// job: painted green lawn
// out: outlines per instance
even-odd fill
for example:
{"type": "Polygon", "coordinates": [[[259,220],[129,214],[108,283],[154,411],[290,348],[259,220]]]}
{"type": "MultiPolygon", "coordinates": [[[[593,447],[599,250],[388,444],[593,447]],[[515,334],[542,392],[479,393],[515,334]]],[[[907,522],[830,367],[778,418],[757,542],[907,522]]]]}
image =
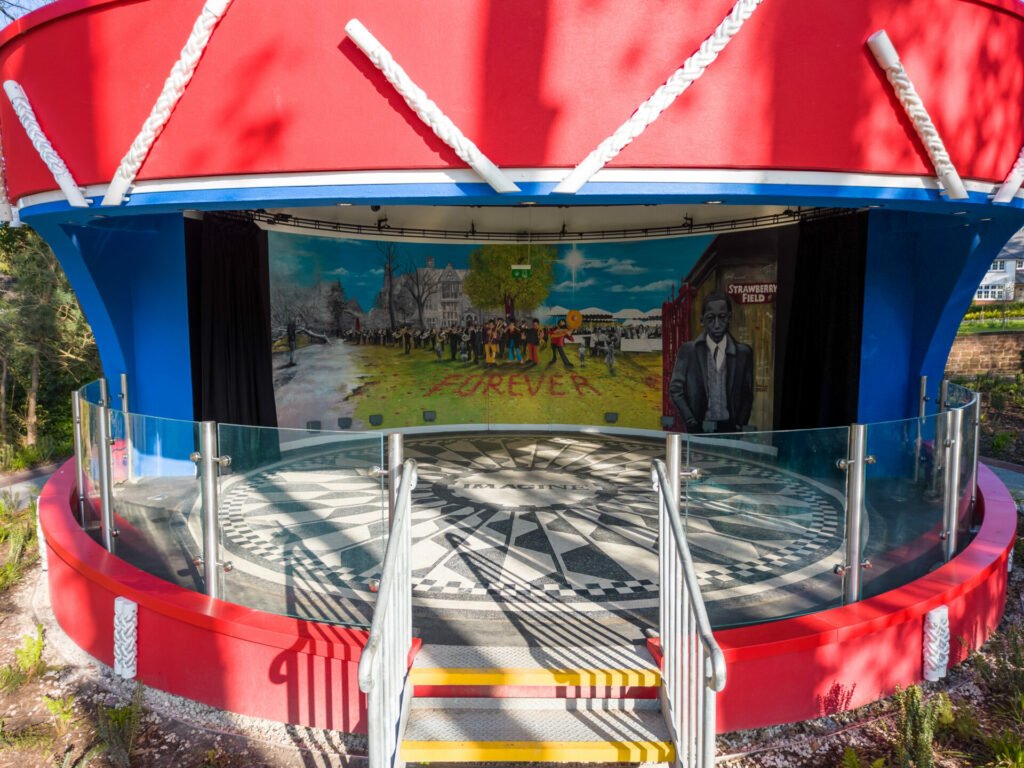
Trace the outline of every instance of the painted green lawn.
{"type": "Polygon", "coordinates": [[[589,359],[580,368],[574,347],[566,351],[575,368],[566,371],[560,362],[549,368],[550,351],[543,350],[536,368],[507,363],[491,368],[445,359],[439,362],[432,351],[414,349],[408,356],[396,348],[365,346],[356,348],[357,357],[372,377],[366,380],[354,416],[367,424],[370,414],[383,414],[383,426],[423,424],[422,411],[435,410],[438,424],[469,423],[555,423],[604,425],[607,410],[619,413],[616,426],[658,429],[661,410],[661,353],[618,353],[615,374],[611,376],[602,360],[589,359]]]}

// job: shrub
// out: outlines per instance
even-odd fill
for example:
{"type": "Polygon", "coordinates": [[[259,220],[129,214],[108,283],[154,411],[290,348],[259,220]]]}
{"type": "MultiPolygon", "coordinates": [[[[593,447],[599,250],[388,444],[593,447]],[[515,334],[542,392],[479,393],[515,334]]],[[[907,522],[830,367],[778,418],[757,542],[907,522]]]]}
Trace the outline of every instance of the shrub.
{"type": "Polygon", "coordinates": [[[97,731],[111,762],[120,768],[130,768],[132,755],[141,729],[143,687],[140,683],[135,686],[130,704],[120,707],[112,707],[100,706],[97,715],[97,731]]]}
{"type": "Polygon", "coordinates": [[[44,695],[43,700],[44,704],[54,719],[55,725],[58,733],[63,735],[74,718],[74,702],[75,698],[72,694],[66,697],[54,698],[44,695]]]}

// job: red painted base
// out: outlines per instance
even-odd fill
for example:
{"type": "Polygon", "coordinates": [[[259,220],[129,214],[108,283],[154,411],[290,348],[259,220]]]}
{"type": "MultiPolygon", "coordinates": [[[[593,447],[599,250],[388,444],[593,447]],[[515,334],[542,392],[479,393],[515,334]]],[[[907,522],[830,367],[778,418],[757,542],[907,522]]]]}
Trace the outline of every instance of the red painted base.
{"type": "MultiPolygon", "coordinates": [[[[849,606],[768,624],[727,630],[714,634],[726,656],[727,685],[718,698],[718,732],[769,726],[816,718],[867,704],[923,679],[923,633],[925,613],[941,605],[948,605],[951,641],[950,664],[958,663],[987,639],[1002,617],[1006,597],[1008,553],[1015,540],[1017,520],[1014,502],[1006,488],[988,468],[980,465],[978,504],[983,520],[979,533],[967,548],[951,562],[907,586],[849,606]]],[[[661,653],[655,639],[648,644],[660,664],[661,653]]]]}
{"type": "MultiPolygon", "coordinates": [[[[367,633],[269,614],[195,594],[142,572],[104,551],[78,527],[71,512],[74,470],[69,462],[44,487],[38,506],[49,555],[49,584],[56,618],[66,633],[81,647],[107,665],[113,662],[113,601],[122,595],[138,603],[138,678],[145,684],[231,711],[297,724],[353,732],[366,731],[366,702],[357,685],[357,666],[367,633]]],[[[1007,556],[1016,532],[1016,508],[1008,492],[991,471],[980,467],[979,502],[984,521],[974,541],[955,560],[910,585],[857,604],[804,617],[716,633],[727,659],[728,682],[718,700],[720,732],[808,719],[861,705],[921,679],[923,616],[935,606],[948,605],[954,663],[983,642],[1002,616],[1007,579],[1007,556]]]]}

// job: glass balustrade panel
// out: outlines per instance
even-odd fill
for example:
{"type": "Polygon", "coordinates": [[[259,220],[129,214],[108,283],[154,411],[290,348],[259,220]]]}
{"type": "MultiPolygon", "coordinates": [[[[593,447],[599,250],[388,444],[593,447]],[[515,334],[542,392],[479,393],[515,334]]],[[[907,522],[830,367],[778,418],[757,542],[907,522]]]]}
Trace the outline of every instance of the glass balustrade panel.
{"type": "Polygon", "coordinates": [[[81,435],[81,444],[80,448],[84,483],[84,489],[81,489],[84,496],[84,527],[92,534],[100,518],[100,488],[100,460],[101,454],[100,419],[103,412],[101,408],[83,397],[80,401],[81,435]]]}
{"type": "Polygon", "coordinates": [[[272,613],[353,626],[368,626],[387,542],[388,502],[382,479],[374,469],[387,466],[382,433],[342,431],[275,429],[221,424],[218,428],[220,457],[230,457],[230,466],[221,469],[219,488],[219,524],[223,559],[232,565],[223,575],[223,599],[272,613]]]}
{"type": "Polygon", "coordinates": [[[113,409],[110,413],[113,508],[117,533],[114,542],[117,556],[143,571],[190,590],[203,592],[202,567],[201,502],[196,467],[190,456],[198,449],[196,422],[124,413],[113,409]]]}
{"type": "Polygon", "coordinates": [[[725,627],[780,619],[816,612],[842,604],[843,578],[833,570],[844,561],[846,521],[845,474],[835,463],[848,454],[848,427],[824,429],[684,436],[689,466],[700,468],[706,474],[701,480],[684,484],[682,506],[689,544],[712,626],[725,627]]]}
{"type": "Polygon", "coordinates": [[[945,407],[948,409],[953,408],[961,408],[966,406],[973,400],[975,393],[971,390],[957,383],[951,381],[947,382],[945,407]]]}
{"type": "Polygon", "coordinates": [[[82,400],[96,406],[103,405],[102,390],[102,385],[101,380],[97,379],[84,385],[79,389],[79,393],[82,400]]]}
{"type": "Polygon", "coordinates": [[[976,413],[974,398],[978,396],[971,392],[972,398],[962,408],[962,426],[960,438],[960,469],[957,526],[957,551],[962,550],[969,542],[972,536],[972,530],[975,523],[972,501],[974,487],[977,481],[975,474],[976,440],[977,425],[975,421],[976,413]]]}
{"type": "Polygon", "coordinates": [[[921,419],[917,418],[867,425],[867,454],[874,457],[874,463],[867,465],[865,483],[865,517],[862,527],[862,558],[871,564],[862,571],[862,600],[902,586],[928,573],[943,563],[943,512],[946,493],[946,459],[945,448],[947,414],[937,414],[921,419]]]}

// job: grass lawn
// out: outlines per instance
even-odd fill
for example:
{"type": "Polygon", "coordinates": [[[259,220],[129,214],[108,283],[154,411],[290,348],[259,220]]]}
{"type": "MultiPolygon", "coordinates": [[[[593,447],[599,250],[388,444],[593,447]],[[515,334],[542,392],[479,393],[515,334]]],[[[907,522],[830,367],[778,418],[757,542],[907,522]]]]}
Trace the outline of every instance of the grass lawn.
{"type": "Polygon", "coordinates": [[[995,319],[980,321],[964,321],[960,326],[958,330],[958,335],[962,335],[996,331],[1019,331],[1024,330],[1024,318],[1007,318],[1005,321],[1001,319],[995,319]]]}
{"type": "Polygon", "coordinates": [[[600,359],[591,358],[580,367],[575,347],[567,347],[567,355],[575,367],[567,371],[560,362],[549,368],[550,350],[543,350],[537,367],[522,366],[517,363],[503,363],[491,368],[445,359],[438,360],[432,351],[415,349],[407,356],[398,348],[363,346],[354,348],[364,371],[372,372],[361,391],[354,415],[366,424],[371,413],[384,415],[383,428],[397,424],[408,425],[423,424],[422,411],[435,410],[438,424],[483,423],[534,423],[605,424],[605,412],[618,412],[617,426],[660,429],[661,401],[661,353],[618,353],[614,376],[600,359]]]}

